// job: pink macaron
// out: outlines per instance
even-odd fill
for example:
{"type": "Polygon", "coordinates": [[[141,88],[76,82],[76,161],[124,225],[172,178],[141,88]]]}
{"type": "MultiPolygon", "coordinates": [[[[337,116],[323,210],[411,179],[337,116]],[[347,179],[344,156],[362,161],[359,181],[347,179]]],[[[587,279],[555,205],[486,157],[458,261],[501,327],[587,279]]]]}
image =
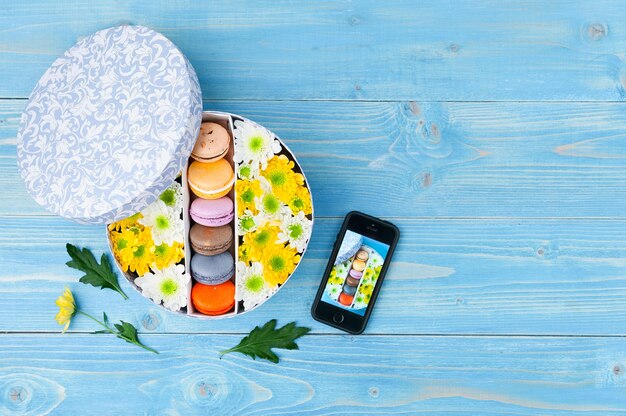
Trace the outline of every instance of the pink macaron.
{"type": "Polygon", "coordinates": [[[363,272],[355,270],[356,269],[351,269],[349,273],[349,275],[355,279],[359,279],[362,277],[363,273],[363,272]]]}
{"type": "Polygon", "coordinates": [[[216,199],[209,200],[200,198],[195,199],[191,204],[189,212],[192,219],[199,224],[211,227],[216,227],[225,225],[232,221],[234,217],[234,205],[232,201],[229,197],[226,196],[216,199]]]}

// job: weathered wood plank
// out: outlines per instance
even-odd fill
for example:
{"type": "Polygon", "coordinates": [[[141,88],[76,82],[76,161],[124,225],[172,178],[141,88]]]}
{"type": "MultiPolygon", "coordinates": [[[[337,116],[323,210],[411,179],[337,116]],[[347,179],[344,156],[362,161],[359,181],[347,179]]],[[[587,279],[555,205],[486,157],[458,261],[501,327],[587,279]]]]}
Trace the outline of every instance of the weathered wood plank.
{"type": "Polygon", "coordinates": [[[81,0],[58,2],[52,6],[44,0],[24,2],[5,2],[0,20],[0,80],[0,97],[27,97],[36,81],[52,61],[79,38],[100,29],[123,23],[143,24],[162,32],[176,43],[190,59],[197,70],[205,97],[213,99],[294,99],[429,100],[622,100],[625,95],[624,57],[626,12],[621,1],[529,1],[501,2],[434,0],[419,3],[409,0],[382,2],[370,0],[258,2],[224,0],[192,3],[171,0],[154,7],[153,2],[96,2],[81,0]]]}
{"type": "Polygon", "coordinates": [[[617,339],[436,337],[308,336],[298,341],[301,350],[280,352],[282,359],[279,365],[254,361],[246,357],[230,355],[218,360],[218,351],[236,344],[240,337],[228,335],[151,335],[143,337],[143,341],[162,352],[158,356],[144,352],[109,336],[67,335],[4,335],[0,348],[0,377],[3,394],[0,400],[0,414],[41,414],[50,409],[56,414],[107,415],[166,414],[272,415],[401,414],[455,415],[463,414],[516,415],[623,415],[626,411],[626,399],[623,394],[626,339],[617,339]]]}
{"type": "MultiPolygon", "coordinates": [[[[297,156],[312,186],[317,216],[341,216],[355,208],[378,216],[427,217],[626,217],[626,134],[624,128],[626,109],[621,103],[411,103],[287,102],[206,102],[205,108],[236,112],[264,124],[283,138],[297,156]]],[[[0,101],[0,211],[0,215],[28,215],[45,213],[26,194],[16,168],[15,141],[23,100],[0,101]]]]}
{"type": "MultiPolygon", "coordinates": [[[[626,221],[591,220],[439,220],[393,219],[402,232],[399,248],[367,331],[371,334],[535,334],[612,335],[626,333],[626,221]]],[[[96,315],[105,310],[112,319],[125,319],[140,327],[143,332],[193,332],[240,333],[277,316],[313,327],[315,333],[339,333],[310,319],[309,309],[340,224],[340,219],[317,219],[311,245],[301,265],[287,285],[267,303],[253,312],[236,318],[217,321],[201,321],[172,314],[158,308],[139,296],[125,280],[122,286],[131,299],[125,303],[117,293],[97,289],[77,283],[78,273],[66,267],[65,242],[88,246],[98,252],[106,250],[104,231],[101,227],[80,226],[54,217],[0,217],[0,327],[0,331],[59,331],[53,319],[56,312],[54,301],[66,284],[72,288],[83,307],[96,315]]],[[[78,319],[71,330],[88,331],[94,328],[88,320],[78,319]]]]}

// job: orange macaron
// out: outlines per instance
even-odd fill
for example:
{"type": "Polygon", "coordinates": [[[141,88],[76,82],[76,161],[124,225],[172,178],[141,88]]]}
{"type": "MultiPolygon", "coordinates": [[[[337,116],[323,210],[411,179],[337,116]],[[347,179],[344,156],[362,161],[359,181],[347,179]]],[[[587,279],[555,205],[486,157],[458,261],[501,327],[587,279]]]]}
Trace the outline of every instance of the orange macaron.
{"type": "Polygon", "coordinates": [[[220,159],[214,162],[206,163],[197,161],[193,161],[188,168],[188,183],[193,193],[199,197],[206,199],[216,199],[225,196],[232,188],[235,181],[235,177],[233,169],[230,163],[224,159],[220,159]]]}
{"type": "Polygon", "coordinates": [[[233,307],[235,303],[235,286],[230,279],[225,282],[217,285],[208,285],[197,283],[192,287],[191,297],[194,307],[202,314],[215,316],[224,314],[230,311],[233,307]]]}
{"type": "Polygon", "coordinates": [[[351,296],[347,294],[344,292],[342,292],[339,297],[339,303],[340,303],[345,306],[347,306],[351,305],[354,299],[354,296],[351,296]]]}

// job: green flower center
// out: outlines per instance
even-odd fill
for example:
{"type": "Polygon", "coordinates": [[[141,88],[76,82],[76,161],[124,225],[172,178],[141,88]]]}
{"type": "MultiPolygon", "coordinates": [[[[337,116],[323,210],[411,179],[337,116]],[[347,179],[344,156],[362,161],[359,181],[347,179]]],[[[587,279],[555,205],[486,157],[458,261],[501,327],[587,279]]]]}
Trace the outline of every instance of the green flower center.
{"type": "Polygon", "coordinates": [[[257,153],[261,151],[263,147],[264,143],[264,141],[263,137],[259,136],[255,136],[250,139],[248,144],[249,148],[252,152],[257,153]]]}
{"type": "Polygon", "coordinates": [[[170,227],[170,223],[168,217],[165,215],[160,215],[156,217],[155,225],[156,224],[157,229],[163,230],[167,229],[170,227]]]}
{"type": "Polygon", "coordinates": [[[292,200],[292,206],[297,209],[301,211],[304,207],[304,201],[299,197],[297,197],[292,200]]]}
{"type": "Polygon", "coordinates": [[[128,241],[124,239],[119,239],[117,243],[117,248],[118,250],[122,250],[126,248],[128,245],[128,241]]]}
{"type": "Polygon", "coordinates": [[[254,237],[254,240],[256,244],[260,245],[264,245],[268,243],[270,238],[270,232],[266,230],[262,230],[262,231],[257,232],[254,237]]]}
{"type": "Polygon", "coordinates": [[[249,188],[248,188],[241,194],[241,198],[243,202],[248,203],[252,203],[255,195],[253,190],[249,188]]]}
{"type": "Polygon", "coordinates": [[[284,172],[280,171],[276,171],[271,173],[270,172],[269,178],[268,178],[273,186],[281,186],[285,184],[286,180],[286,175],[284,172]]]}
{"type": "Polygon", "coordinates": [[[288,225],[289,235],[292,239],[297,239],[303,235],[304,231],[301,224],[293,224],[289,226],[288,225]]]}
{"type": "Polygon", "coordinates": [[[145,256],[146,252],[146,247],[143,245],[141,245],[137,247],[133,254],[135,258],[141,258],[145,256]]]}
{"type": "Polygon", "coordinates": [[[169,278],[171,279],[166,279],[162,282],[160,287],[161,291],[163,294],[168,296],[173,294],[177,292],[178,286],[177,282],[173,279],[169,278]]]}
{"type": "Polygon", "coordinates": [[[253,218],[249,216],[244,216],[246,217],[242,217],[240,222],[242,230],[248,230],[252,229],[255,225],[255,222],[253,218]]]}
{"type": "Polygon", "coordinates": [[[260,275],[252,275],[246,280],[245,285],[248,290],[255,293],[260,291],[262,288],[264,284],[264,280],[262,276],[260,275]]]}
{"type": "Polygon", "coordinates": [[[263,200],[263,206],[265,211],[271,214],[275,214],[278,210],[280,207],[280,203],[278,199],[274,195],[270,194],[266,196],[265,196],[263,200]]]}
{"type": "Polygon", "coordinates": [[[165,257],[168,253],[170,247],[166,244],[162,244],[160,245],[155,247],[155,255],[161,257],[165,257]]]}
{"type": "Polygon", "coordinates": [[[239,176],[243,178],[248,178],[250,177],[252,172],[250,166],[245,165],[239,168],[239,176]]]}
{"type": "Polygon", "coordinates": [[[171,189],[168,189],[162,193],[160,197],[161,200],[168,206],[174,206],[176,200],[175,195],[175,191],[171,189]]]}
{"type": "Polygon", "coordinates": [[[270,258],[269,263],[269,264],[271,268],[274,272],[280,272],[284,270],[286,265],[286,262],[284,258],[280,256],[274,256],[270,258]]]}

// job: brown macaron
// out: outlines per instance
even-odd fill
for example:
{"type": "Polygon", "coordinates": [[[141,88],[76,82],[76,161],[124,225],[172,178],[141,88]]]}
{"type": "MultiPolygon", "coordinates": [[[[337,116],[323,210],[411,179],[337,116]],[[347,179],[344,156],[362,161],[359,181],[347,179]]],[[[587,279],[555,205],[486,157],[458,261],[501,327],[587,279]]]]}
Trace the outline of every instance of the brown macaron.
{"type": "Polygon", "coordinates": [[[202,122],[199,135],[191,154],[191,157],[200,162],[214,162],[224,157],[227,153],[230,147],[231,140],[230,135],[224,127],[216,123],[210,122],[202,122]]]}
{"type": "Polygon", "coordinates": [[[194,224],[191,228],[189,236],[192,249],[196,252],[203,255],[217,255],[229,249],[232,244],[233,238],[233,231],[231,225],[226,225],[215,227],[209,227],[198,224],[194,224]]]}

